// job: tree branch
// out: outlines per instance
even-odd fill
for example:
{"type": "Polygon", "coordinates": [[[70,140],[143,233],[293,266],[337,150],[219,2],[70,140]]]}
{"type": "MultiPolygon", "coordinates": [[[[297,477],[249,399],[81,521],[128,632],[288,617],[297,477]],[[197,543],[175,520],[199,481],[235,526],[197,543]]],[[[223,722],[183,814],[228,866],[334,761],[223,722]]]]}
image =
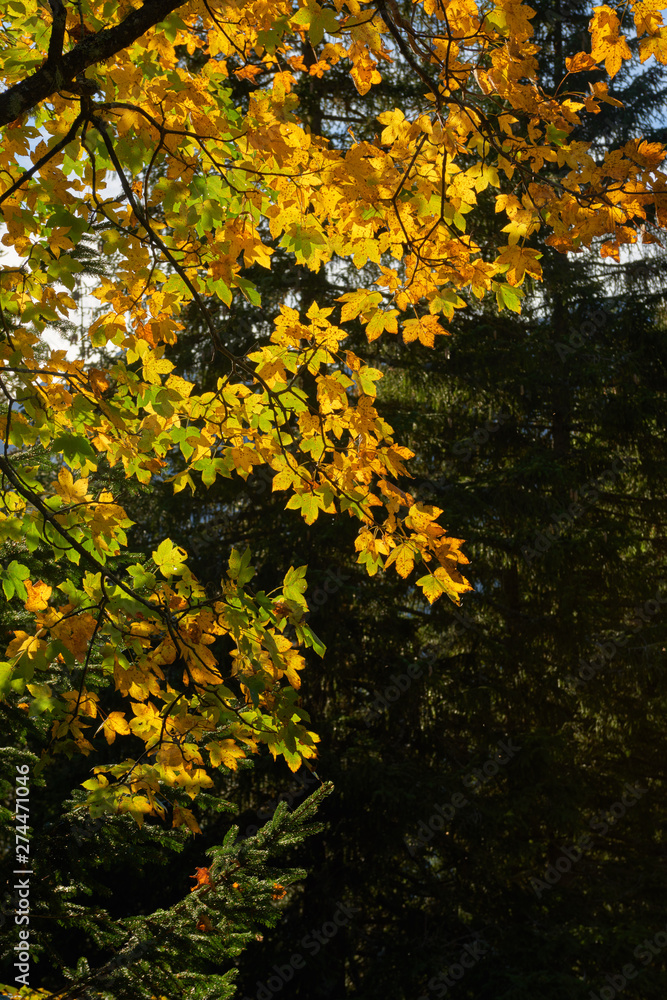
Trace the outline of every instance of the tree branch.
{"type": "Polygon", "coordinates": [[[51,9],[53,20],[52,29],[50,38],[46,65],[56,70],[62,58],[66,20],[66,11],[62,0],[49,0],[49,5],[51,9]]]}
{"type": "Polygon", "coordinates": [[[0,94],[0,127],[13,121],[50,96],[91,66],[111,57],[131,44],[144,33],[159,23],[173,11],[183,5],[187,0],[145,0],[141,7],[133,11],[119,24],[86,37],[67,53],[62,56],[62,41],[58,43],[61,28],[57,3],[51,5],[54,10],[54,22],[47,60],[34,74],[0,94]]]}

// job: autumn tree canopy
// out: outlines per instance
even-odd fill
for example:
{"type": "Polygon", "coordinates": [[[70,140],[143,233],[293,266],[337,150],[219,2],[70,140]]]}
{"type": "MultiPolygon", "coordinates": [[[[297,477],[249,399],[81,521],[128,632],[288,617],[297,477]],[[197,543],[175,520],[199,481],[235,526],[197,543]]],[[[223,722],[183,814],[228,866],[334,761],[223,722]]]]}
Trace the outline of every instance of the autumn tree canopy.
{"type": "MultiPolygon", "coordinates": [[[[203,491],[219,477],[249,478],[262,465],[308,526],[321,517],[352,517],[360,523],[355,548],[369,575],[391,566],[431,604],[443,594],[456,602],[470,588],[458,568],[468,560],[440,520],[443,510],[417,501],[395,483],[411,456],[374,406],[380,372],[345,347],[348,323],[363,323],[368,340],[396,336],[433,348],[468,297],[494,295],[500,308],[520,312],[523,282],[540,280],[540,244],[571,254],[595,244],[602,255],[618,259],[622,246],[657,241],[666,205],[663,146],[637,138],[603,153],[577,135],[580,125],[615,99],[612,80],[625,61],[667,60],[667,30],[658,1],[593,7],[585,50],[566,60],[561,79],[539,79],[530,7],[512,0],[423,0],[402,14],[394,0],[293,3],[289,0],[149,0],[140,7],[124,2],[10,0],[2,14],[0,203],[7,253],[0,275],[3,434],[1,531],[3,592],[27,617],[10,642],[0,676],[5,696],[54,719],[48,755],[93,751],[93,738],[139,737],[145,747],[117,764],[100,764],[87,784],[92,809],[164,814],[162,789],[195,794],[211,784],[206,768],[230,767],[264,743],[294,769],[316,755],[317,738],[297,700],[304,649],[325,650],[307,623],[305,567],[291,568],[271,593],[253,591],[250,552],[231,551],[226,577],[213,594],[192,575],[185,550],[166,538],[139,556],[126,546],[133,518],[122,483],[172,482],[174,491],[203,491]],[[375,278],[343,293],[334,306],[313,300],[304,311],[287,294],[270,340],[239,356],[221,339],[211,304],[260,300],[247,272],[254,264],[269,269],[279,247],[308,275],[349,262],[375,278]],[[321,80],[343,65],[359,98],[332,140],[301,110],[297,90],[304,79],[321,80]],[[80,278],[91,255],[99,258],[98,314],[87,330],[88,349],[75,361],[53,345],[50,330],[76,313],[80,278]],[[396,59],[406,63],[420,82],[421,100],[381,109],[372,141],[355,139],[355,121],[396,59]],[[195,306],[219,374],[214,391],[205,391],[166,357],[195,306]],[[490,198],[503,222],[504,241],[489,243],[479,221],[490,198]],[[48,560],[42,573],[30,568],[30,552],[48,560]]],[[[173,823],[197,827],[191,811],[177,806],[173,823]]]]}

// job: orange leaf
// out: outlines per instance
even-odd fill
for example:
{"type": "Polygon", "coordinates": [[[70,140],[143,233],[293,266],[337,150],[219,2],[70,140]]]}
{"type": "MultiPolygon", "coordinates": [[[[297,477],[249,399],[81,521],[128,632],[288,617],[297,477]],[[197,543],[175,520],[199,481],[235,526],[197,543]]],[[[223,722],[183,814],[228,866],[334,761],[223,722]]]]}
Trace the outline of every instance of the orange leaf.
{"type": "Polygon", "coordinates": [[[579,52],[575,56],[566,58],[566,66],[569,73],[577,73],[586,71],[595,68],[596,62],[590,54],[583,52],[579,52]]]}
{"type": "Polygon", "coordinates": [[[197,867],[195,874],[190,876],[190,878],[195,879],[197,884],[191,888],[191,892],[196,890],[205,886],[210,888],[214,888],[214,883],[211,876],[210,868],[206,867],[197,867]]]}

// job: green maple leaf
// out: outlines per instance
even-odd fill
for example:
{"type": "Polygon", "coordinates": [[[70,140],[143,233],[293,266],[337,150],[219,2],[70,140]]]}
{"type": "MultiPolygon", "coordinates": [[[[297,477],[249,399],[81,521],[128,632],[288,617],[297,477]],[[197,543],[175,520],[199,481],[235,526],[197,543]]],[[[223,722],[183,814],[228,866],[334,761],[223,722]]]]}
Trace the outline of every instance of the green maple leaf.
{"type": "Polygon", "coordinates": [[[318,45],[323,39],[324,33],[337,34],[341,29],[334,10],[320,7],[318,3],[313,3],[308,7],[303,7],[291,20],[291,24],[307,26],[312,45],[318,45]]]}

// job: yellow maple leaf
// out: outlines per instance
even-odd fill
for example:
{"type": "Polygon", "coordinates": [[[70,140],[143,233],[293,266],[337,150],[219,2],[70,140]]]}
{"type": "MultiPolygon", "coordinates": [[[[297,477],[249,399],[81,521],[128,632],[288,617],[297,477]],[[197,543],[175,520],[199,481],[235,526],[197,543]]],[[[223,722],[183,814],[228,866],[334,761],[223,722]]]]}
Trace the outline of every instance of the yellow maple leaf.
{"type": "Polygon", "coordinates": [[[406,131],[410,124],[406,122],[405,114],[400,109],[396,108],[392,111],[386,111],[377,116],[379,121],[385,126],[381,135],[380,140],[383,145],[390,145],[406,131]]]}
{"type": "Polygon", "coordinates": [[[241,79],[247,80],[254,82],[256,76],[260,75],[264,70],[264,66],[259,65],[248,64],[238,69],[234,70],[234,75],[241,79]]]}
{"type": "MultiPolygon", "coordinates": [[[[193,834],[201,833],[202,832],[191,810],[175,804],[173,810],[172,827],[178,827],[184,824],[190,829],[193,834]]],[[[198,879],[197,884],[191,891],[193,891],[203,885],[207,884],[206,880],[202,881],[196,875],[189,877],[198,879]]],[[[208,869],[197,869],[197,873],[208,871],[208,869]]]]}
{"type": "Polygon", "coordinates": [[[74,731],[74,726],[82,726],[87,729],[87,725],[82,723],[78,717],[81,715],[87,715],[93,718],[97,717],[99,697],[96,692],[84,688],[80,691],[70,691],[62,693],[62,697],[68,705],[71,718],[70,728],[74,731]]]}
{"type": "Polygon", "coordinates": [[[58,473],[58,480],[54,482],[53,487],[56,493],[69,503],[74,504],[79,504],[84,500],[89,499],[88,494],[88,488],[89,482],[88,478],[81,478],[75,482],[69,469],[63,466],[58,473]]]}
{"type": "Polygon", "coordinates": [[[142,357],[142,367],[145,380],[151,384],[158,385],[162,385],[161,375],[166,374],[172,371],[175,366],[169,361],[159,357],[152,351],[150,351],[142,357]]]}
{"type": "Polygon", "coordinates": [[[243,253],[245,266],[249,267],[256,263],[267,269],[271,270],[271,256],[274,252],[273,248],[268,247],[259,240],[254,240],[247,243],[244,247],[243,253]]]}
{"type": "Polygon", "coordinates": [[[131,707],[135,717],[129,723],[129,727],[132,732],[146,741],[150,739],[152,735],[159,734],[162,730],[162,720],[159,711],[153,703],[149,701],[147,702],[132,702],[131,707]]]}
{"type": "Polygon", "coordinates": [[[118,807],[119,812],[127,812],[137,823],[140,828],[142,828],[145,816],[155,813],[153,805],[147,796],[142,794],[136,794],[127,797],[119,802],[118,807]]]}
{"type": "Polygon", "coordinates": [[[443,512],[441,508],[430,505],[420,504],[414,504],[409,508],[409,512],[406,518],[406,525],[416,531],[421,532],[428,530],[436,520],[443,512]]]}
{"type": "Polygon", "coordinates": [[[25,609],[30,612],[34,612],[46,609],[48,605],[49,598],[52,592],[52,588],[39,579],[34,585],[30,580],[26,580],[24,584],[28,595],[27,600],[24,605],[25,609]]]}
{"type": "Polygon", "coordinates": [[[445,593],[454,603],[460,604],[460,594],[472,589],[466,582],[462,583],[457,582],[444,567],[440,566],[433,571],[417,580],[417,585],[422,588],[424,595],[431,604],[445,593]]]}
{"type": "Polygon", "coordinates": [[[131,731],[128,723],[123,713],[119,711],[115,711],[110,713],[105,719],[102,726],[104,734],[108,744],[113,743],[117,735],[129,735],[131,731]]]}
{"type": "Polygon", "coordinates": [[[207,648],[201,645],[197,645],[190,648],[187,654],[188,670],[183,672],[183,683],[188,684],[190,677],[197,685],[217,685],[221,683],[223,677],[217,667],[217,661],[207,648]]]}
{"type": "Polygon", "coordinates": [[[414,566],[415,556],[413,545],[410,543],[403,543],[395,548],[388,557],[385,563],[385,568],[387,568],[395,562],[397,572],[402,578],[406,578],[411,573],[414,566]]]}
{"type": "Polygon", "coordinates": [[[70,231],[71,227],[59,227],[51,231],[49,238],[49,249],[55,254],[56,258],[60,258],[60,252],[62,249],[69,250],[73,249],[74,245],[72,241],[66,234],[70,231]]]}
{"type": "Polygon", "coordinates": [[[26,655],[28,659],[32,659],[42,653],[47,647],[45,642],[21,630],[14,630],[14,638],[9,644],[6,651],[6,656],[10,659],[19,655],[26,655]]]}
{"type": "Polygon", "coordinates": [[[449,332],[442,328],[436,316],[432,315],[428,315],[415,319],[411,319],[404,322],[402,327],[403,333],[403,339],[406,344],[418,339],[424,346],[433,347],[435,342],[435,335],[445,335],[449,332]]]}
{"type": "Polygon", "coordinates": [[[664,5],[661,0],[658,2],[646,2],[646,0],[632,0],[631,6],[636,29],[638,35],[646,33],[650,35],[654,35],[658,33],[663,24],[663,17],[662,12],[664,5]]]}
{"type": "Polygon", "coordinates": [[[88,613],[82,612],[70,617],[63,617],[56,623],[50,626],[51,636],[60,640],[79,662],[84,662],[90,641],[96,628],[96,619],[88,613]]]}
{"type": "Polygon", "coordinates": [[[536,259],[543,256],[534,249],[523,247],[514,244],[502,249],[497,259],[497,264],[507,271],[507,281],[512,285],[517,286],[523,283],[526,273],[536,278],[541,278],[542,270],[536,259]]]}
{"type": "Polygon", "coordinates": [[[632,54],[624,35],[620,35],[620,22],[616,11],[605,4],[594,8],[594,15],[589,24],[589,29],[592,39],[591,56],[597,63],[604,60],[607,73],[612,77],[617,74],[624,60],[630,59],[632,54]]]}
{"type": "Polygon", "coordinates": [[[223,766],[231,770],[236,770],[238,766],[238,760],[245,758],[245,751],[232,739],[210,742],[206,746],[212,766],[217,767],[223,766]]]}
{"type": "Polygon", "coordinates": [[[360,95],[364,96],[374,84],[381,83],[382,79],[381,75],[377,69],[377,62],[372,56],[367,46],[358,42],[353,42],[349,50],[349,55],[352,61],[352,68],[350,72],[351,79],[360,95]]]}
{"type": "Polygon", "coordinates": [[[170,374],[165,383],[166,388],[173,390],[178,393],[181,398],[186,399],[195,387],[194,384],[179,376],[170,374]]]}
{"type": "Polygon", "coordinates": [[[386,311],[377,309],[366,326],[366,333],[369,343],[377,339],[386,329],[389,333],[398,334],[398,327],[397,318],[399,314],[398,310],[393,309],[386,311]]]}
{"type": "Polygon", "coordinates": [[[646,38],[641,38],[639,44],[640,59],[642,64],[652,56],[661,64],[667,63],[667,27],[663,26],[653,34],[646,38]]]}
{"type": "Polygon", "coordinates": [[[183,749],[176,743],[168,742],[163,742],[158,749],[156,756],[156,760],[157,764],[171,768],[176,768],[188,765],[188,758],[184,753],[183,749]]]}

